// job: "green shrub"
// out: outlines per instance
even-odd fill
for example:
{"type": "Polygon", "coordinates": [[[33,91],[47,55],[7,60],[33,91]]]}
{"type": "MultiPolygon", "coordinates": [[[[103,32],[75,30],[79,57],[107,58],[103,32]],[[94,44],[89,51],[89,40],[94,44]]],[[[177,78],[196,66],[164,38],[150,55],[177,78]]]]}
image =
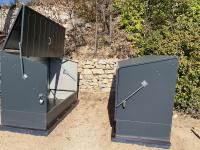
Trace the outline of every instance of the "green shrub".
{"type": "Polygon", "coordinates": [[[178,73],[179,73],[177,84],[177,88],[176,89],[177,93],[176,98],[175,108],[179,110],[183,110],[193,115],[194,116],[199,118],[200,114],[200,110],[199,112],[200,106],[200,84],[199,86],[200,80],[200,63],[196,62],[191,62],[193,61],[189,60],[188,59],[183,57],[183,58],[180,59],[180,64],[178,73]]]}
{"type": "Polygon", "coordinates": [[[158,0],[153,1],[145,0],[126,0],[123,2],[119,0],[115,0],[114,7],[116,9],[120,12],[122,29],[123,27],[129,34],[129,40],[132,41],[134,47],[139,50],[139,55],[146,55],[150,54],[163,55],[175,55],[179,56],[179,66],[176,93],[175,109],[179,110],[184,111],[191,114],[196,117],[200,117],[200,0],[163,0],[162,2],[158,0]]]}

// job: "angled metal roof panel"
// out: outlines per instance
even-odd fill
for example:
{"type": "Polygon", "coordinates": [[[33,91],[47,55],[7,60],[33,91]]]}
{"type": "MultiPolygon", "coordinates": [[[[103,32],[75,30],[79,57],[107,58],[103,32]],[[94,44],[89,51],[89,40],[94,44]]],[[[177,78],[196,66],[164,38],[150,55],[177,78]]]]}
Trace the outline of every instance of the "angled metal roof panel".
{"type": "Polygon", "coordinates": [[[65,28],[46,17],[42,15],[30,8],[24,5],[20,9],[14,24],[5,43],[4,48],[5,49],[20,49],[19,46],[19,42],[21,42],[21,52],[22,56],[31,57],[62,57],[64,54],[64,46],[65,32],[65,28]]]}
{"type": "Polygon", "coordinates": [[[172,56],[158,55],[160,56],[152,55],[148,55],[146,56],[135,58],[124,60],[118,62],[118,66],[119,68],[124,67],[132,66],[133,65],[137,65],[149,63],[160,61],[163,61],[171,59],[177,59],[177,57],[176,56],[172,56]]]}

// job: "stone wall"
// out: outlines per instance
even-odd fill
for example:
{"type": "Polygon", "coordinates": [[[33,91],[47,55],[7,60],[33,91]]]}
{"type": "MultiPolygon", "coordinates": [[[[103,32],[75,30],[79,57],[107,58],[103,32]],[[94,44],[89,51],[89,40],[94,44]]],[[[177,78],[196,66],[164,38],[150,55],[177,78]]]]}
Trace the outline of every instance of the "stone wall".
{"type": "Polygon", "coordinates": [[[85,91],[83,90],[96,91],[100,91],[109,92],[109,91],[114,89],[115,85],[115,80],[116,62],[119,60],[115,59],[103,59],[97,60],[99,59],[92,59],[94,60],[79,61],[79,72],[80,76],[79,85],[79,89],[85,91]]]}

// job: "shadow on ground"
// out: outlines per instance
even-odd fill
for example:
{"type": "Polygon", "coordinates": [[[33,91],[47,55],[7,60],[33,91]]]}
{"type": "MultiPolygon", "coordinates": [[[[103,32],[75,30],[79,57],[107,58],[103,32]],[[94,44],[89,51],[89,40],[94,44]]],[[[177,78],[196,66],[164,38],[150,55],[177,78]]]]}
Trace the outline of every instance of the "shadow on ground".
{"type": "Polygon", "coordinates": [[[111,128],[112,126],[111,138],[114,136],[115,132],[115,122],[114,118],[115,110],[115,85],[116,77],[114,74],[112,81],[111,89],[110,92],[108,102],[107,108],[110,124],[111,128]]]}

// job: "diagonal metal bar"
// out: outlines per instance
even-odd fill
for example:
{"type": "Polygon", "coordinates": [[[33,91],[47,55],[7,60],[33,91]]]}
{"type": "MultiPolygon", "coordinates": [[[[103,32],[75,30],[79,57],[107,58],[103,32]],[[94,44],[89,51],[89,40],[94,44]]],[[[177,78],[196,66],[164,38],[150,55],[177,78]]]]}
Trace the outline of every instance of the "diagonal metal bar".
{"type": "Polygon", "coordinates": [[[19,42],[20,56],[20,61],[21,69],[22,77],[25,81],[26,78],[28,78],[28,76],[29,75],[25,74],[24,67],[24,63],[21,50],[21,43],[19,42]]]}
{"type": "Polygon", "coordinates": [[[65,74],[69,76],[69,77],[75,81],[76,81],[76,78],[72,76],[74,75],[71,75],[71,73],[63,67],[62,66],[63,72],[63,74],[65,74]]]}
{"type": "Polygon", "coordinates": [[[142,89],[148,85],[148,83],[144,80],[145,81],[141,82],[141,86],[136,90],[129,95],[123,100],[118,104],[117,103],[116,108],[120,106],[121,105],[123,105],[123,108],[125,108],[126,103],[130,97],[131,97],[141,90],[142,89]]]}

